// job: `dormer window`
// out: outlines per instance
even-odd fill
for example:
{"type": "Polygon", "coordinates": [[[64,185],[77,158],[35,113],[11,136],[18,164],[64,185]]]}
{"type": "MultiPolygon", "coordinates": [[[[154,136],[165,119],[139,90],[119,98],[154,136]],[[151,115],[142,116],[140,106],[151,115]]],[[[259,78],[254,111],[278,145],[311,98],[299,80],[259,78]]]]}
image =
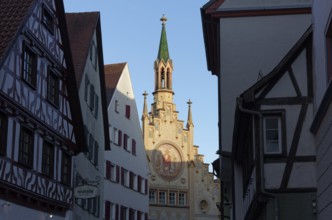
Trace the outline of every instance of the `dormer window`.
{"type": "Polygon", "coordinates": [[[49,10],[49,9],[46,8],[46,6],[44,6],[42,12],[42,22],[49,31],[53,34],[54,32],[54,18],[52,14],[49,10]]]}

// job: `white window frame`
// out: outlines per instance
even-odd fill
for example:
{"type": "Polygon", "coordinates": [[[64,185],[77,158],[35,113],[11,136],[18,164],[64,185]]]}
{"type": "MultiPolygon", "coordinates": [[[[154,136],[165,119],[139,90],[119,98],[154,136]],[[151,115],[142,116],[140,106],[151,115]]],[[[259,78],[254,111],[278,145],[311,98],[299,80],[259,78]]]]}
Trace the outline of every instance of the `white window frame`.
{"type": "Polygon", "coordinates": [[[171,191],[169,193],[169,204],[172,205],[176,205],[176,200],[177,198],[176,193],[177,192],[171,191]]]}
{"type": "Polygon", "coordinates": [[[186,204],[186,193],[184,192],[180,192],[179,195],[179,205],[185,206],[186,204]]]}
{"type": "Polygon", "coordinates": [[[266,154],[273,155],[278,154],[282,154],[282,131],[281,118],[280,116],[272,115],[268,115],[263,117],[263,130],[264,148],[264,153],[266,154]],[[267,149],[268,143],[268,141],[275,141],[273,140],[267,140],[267,133],[268,129],[270,130],[268,131],[273,131],[277,130],[278,132],[278,138],[277,142],[278,146],[278,150],[276,151],[270,151],[267,149]],[[274,119],[278,120],[278,126],[279,127],[270,129],[268,128],[266,126],[266,120],[269,119],[274,119]]]}
{"type": "Polygon", "coordinates": [[[156,195],[157,191],[155,190],[150,190],[149,193],[149,203],[154,204],[156,204],[156,195]]]}
{"type": "Polygon", "coordinates": [[[166,191],[159,191],[158,196],[158,203],[161,204],[166,204],[167,203],[166,198],[166,191]]]}

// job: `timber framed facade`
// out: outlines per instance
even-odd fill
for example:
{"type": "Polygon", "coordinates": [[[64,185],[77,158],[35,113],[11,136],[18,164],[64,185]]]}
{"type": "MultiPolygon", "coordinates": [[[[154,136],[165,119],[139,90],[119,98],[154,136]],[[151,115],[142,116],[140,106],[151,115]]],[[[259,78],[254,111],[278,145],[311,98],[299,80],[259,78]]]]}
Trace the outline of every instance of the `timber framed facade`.
{"type": "MultiPolygon", "coordinates": [[[[72,156],[85,149],[85,143],[77,137],[84,136],[78,96],[66,31],[66,26],[64,14],[64,7],[62,1],[49,0],[23,1],[7,1],[1,5],[1,14],[8,20],[2,24],[5,31],[1,33],[3,41],[0,60],[0,120],[1,132],[0,181],[1,199],[26,207],[43,212],[65,216],[67,211],[71,209],[73,201],[72,180],[72,156]]],[[[8,217],[16,213],[5,213],[8,217]]]]}

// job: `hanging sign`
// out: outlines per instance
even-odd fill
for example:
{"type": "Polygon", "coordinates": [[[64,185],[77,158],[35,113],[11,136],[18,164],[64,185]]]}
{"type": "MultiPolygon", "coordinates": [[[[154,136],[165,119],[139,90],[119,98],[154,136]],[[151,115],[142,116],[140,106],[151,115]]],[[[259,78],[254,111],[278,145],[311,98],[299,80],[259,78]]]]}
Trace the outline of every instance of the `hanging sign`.
{"type": "Polygon", "coordinates": [[[98,194],[98,188],[96,186],[90,185],[83,185],[74,188],[74,196],[77,198],[85,199],[92,198],[96,197],[98,194]]]}

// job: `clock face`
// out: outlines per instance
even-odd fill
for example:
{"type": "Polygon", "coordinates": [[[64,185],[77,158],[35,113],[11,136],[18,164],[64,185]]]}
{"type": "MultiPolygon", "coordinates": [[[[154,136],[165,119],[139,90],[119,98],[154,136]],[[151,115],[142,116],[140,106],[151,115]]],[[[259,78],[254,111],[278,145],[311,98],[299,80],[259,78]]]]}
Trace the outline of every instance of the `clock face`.
{"type": "Polygon", "coordinates": [[[168,144],[164,144],[159,146],[154,150],[152,157],[152,164],[156,173],[159,176],[163,179],[169,181],[173,180],[177,178],[181,172],[183,167],[182,164],[182,160],[180,152],[172,145],[168,144]]]}

